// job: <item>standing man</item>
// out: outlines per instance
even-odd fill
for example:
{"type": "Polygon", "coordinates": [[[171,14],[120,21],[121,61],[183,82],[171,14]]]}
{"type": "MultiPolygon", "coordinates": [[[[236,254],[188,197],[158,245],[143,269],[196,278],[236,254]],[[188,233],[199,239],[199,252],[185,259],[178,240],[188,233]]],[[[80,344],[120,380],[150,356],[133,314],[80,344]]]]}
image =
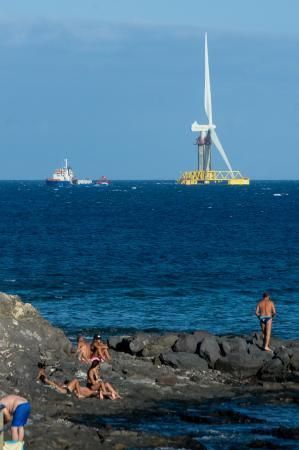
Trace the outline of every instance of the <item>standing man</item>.
{"type": "Polygon", "coordinates": [[[259,318],[263,335],[263,345],[265,351],[272,351],[269,346],[270,342],[272,326],[272,319],[276,314],[276,310],[274,304],[267,293],[263,293],[263,298],[258,304],[256,310],[256,316],[259,318]]]}
{"type": "Polygon", "coordinates": [[[8,395],[0,399],[0,404],[4,405],[3,413],[4,415],[4,423],[8,423],[12,419],[11,428],[12,439],[16,441],[24,441],[24,427],[26,424],[30,413],[31,407],[29,402],[24,398],[17,395],[8,395]]]}

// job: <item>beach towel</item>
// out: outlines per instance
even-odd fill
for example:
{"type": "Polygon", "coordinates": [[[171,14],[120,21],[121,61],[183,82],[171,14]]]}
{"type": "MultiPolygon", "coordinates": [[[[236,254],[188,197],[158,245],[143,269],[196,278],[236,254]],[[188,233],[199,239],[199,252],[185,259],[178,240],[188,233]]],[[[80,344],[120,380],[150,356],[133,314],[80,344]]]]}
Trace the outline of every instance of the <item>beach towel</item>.
{"type": "Polygon", "coordinates": [[[24,442],[20,441],[5,441],[3,449],[6,450],[24,450],[24,442]]]}

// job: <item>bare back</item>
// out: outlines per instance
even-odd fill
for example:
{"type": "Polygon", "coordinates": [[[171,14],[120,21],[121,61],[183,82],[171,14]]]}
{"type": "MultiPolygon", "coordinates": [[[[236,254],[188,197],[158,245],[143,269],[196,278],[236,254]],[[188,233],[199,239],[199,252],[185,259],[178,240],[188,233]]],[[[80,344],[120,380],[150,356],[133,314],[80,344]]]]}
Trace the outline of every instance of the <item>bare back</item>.
{"type": "Polygon", "coordinates": [[[25,398],[15,395],[9,395],[0,399],[0,403],[4,405],[9,413],[10,414],[12,415],[16,409],[20,404],[27,403],[27,401],[25,398]]]}
{"type": "Polygon", "coordinates": [[[88,370],[87,377],[89,383],[93,385],[94,384],[98,382],[99,378],[99,372],[97,366],[96,368],[92,368],[88,370]]]}
{"type": "Polygon", "coordinates": [[[275,315],[275,307],[273,302],[269,299],[264,299],[260,301],[257,306],[257,312],[262,316],[272,316],[274,313],[275,315]]]}

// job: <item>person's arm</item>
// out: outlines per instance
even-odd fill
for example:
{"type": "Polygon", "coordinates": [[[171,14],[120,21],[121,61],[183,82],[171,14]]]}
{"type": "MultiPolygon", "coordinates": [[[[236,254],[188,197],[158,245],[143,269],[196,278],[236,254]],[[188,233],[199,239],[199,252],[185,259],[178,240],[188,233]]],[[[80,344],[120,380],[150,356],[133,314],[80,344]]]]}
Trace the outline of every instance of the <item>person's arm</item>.
{"type": "Polygon", "coordinates": [[[260,310],[259,303],[256,308],[256,316],[259,317],[260,315],[260,310]]]}
{"type": "Polygon", "coordinates": [[[3,411],[4,421],[5,424],[9,422],[10,422],[10,421],[12,418],[11,414],[8,412],[7,408],[5,408],[1,411],[3,411]]]}
{"type": "Polygon", "coordinates": [[[272,316],[273,318],[276,314],[276,309],[274,304],[272,301],[272,316]]]}
{"type": "Polygon", "coordinates": [[[92,384],[94,384],[98,382],[98,377],[96,372],[93,372],[92,375],[92,384]]]}

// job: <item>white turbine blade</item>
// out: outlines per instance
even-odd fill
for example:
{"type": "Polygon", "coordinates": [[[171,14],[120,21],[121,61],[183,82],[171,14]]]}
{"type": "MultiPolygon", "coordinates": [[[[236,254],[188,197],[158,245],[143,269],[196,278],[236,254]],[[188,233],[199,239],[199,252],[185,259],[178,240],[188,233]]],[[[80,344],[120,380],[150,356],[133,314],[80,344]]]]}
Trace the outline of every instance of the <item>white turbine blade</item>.
{"type": "Polygon", "coordinates": [[[208,50],[207,33],[205,33],[205,77],[204,98],[204,103],[205,109],[209,123],[210,124],[212,124],[212,110],[211,91],[210,80],[209,65],[208,50]]]}
{"type": "Polygon", "coordinates": [[[232,169],[231,165],[223,148],[217,135],[215,130],[213,128],[210,130],[211,138],[212,140],[219,152],[227,166],[230,171],[232,171],[232,169]]]}

